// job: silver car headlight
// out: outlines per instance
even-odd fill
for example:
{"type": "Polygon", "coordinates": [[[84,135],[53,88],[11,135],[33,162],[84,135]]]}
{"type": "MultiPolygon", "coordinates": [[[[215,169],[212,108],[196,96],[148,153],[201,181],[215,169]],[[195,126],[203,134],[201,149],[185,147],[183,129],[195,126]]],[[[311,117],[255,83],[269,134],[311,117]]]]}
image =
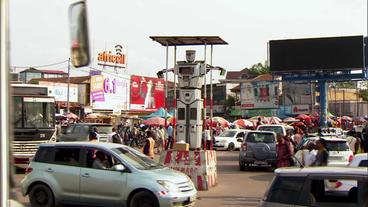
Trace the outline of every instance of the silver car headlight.
{"type": "Polygon", "coordinates": [[[169,192],[179,192],[179,188],[172,182],[164,180],[157,180],[157,184],[158,183],[162,186],[169,192]]]}

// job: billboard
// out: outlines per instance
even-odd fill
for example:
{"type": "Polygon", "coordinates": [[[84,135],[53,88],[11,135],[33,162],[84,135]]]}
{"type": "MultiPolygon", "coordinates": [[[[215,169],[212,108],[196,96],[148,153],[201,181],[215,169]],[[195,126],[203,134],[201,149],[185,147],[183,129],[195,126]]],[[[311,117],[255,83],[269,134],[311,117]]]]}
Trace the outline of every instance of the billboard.
{"type": "Polygon", "coordinates": [[[287,83],[285,82],[282,84],[283,88],[283,101],[284,105],[292,105],[307,104],[311,104],[312,100],[312,95],[311,90],[312,92],[311,85],[308,83],[287,83]]]}
{"type": "Polygon", "coordinates": [[[270,71],[274,72],[289,71],[339,70],[356,69],[364,69],[364,44],[363,36],[346,36],[344,37],[312,38],[306,39],[270,40],[268,46],[270,71]]]}
{"type": "Polygon", "coordinates": [[[279,83],[275,83],[268,81],[260,81],[256,82],[251,82],[241,83],[241,107],[244,109],[251,109],[272,108],[278,108],[279,104],[279,83]]]}
{"type": "Polygon", "coordinates": [[[91,76],[90,97],[92,108],[96,110],[111,110],[115,111],[124,110],[129,110],[129,90],[130,80],[129,76],[125,75],[110,74],[102,72],[100,75],[91,76]]]}
{"type": "Polygon", "coordinates": [[[165,82],[163,79],[148,77],[139,76],[131,75],[130,92],[130,108],[131,110],[154,111],[159,108],[164,107],[165,98],[164,87],[165,82]]]}
{"type": "MultiPolygon", "coordinates": [[[[68,84],[66,83],[61,83],[44,81],[40,81],[39,84],[39,85],[43,85],[48,87],[48,96],[53,96],[55,99],[55,101],[62,102],[67,102],[68,92],[68,84]]],[[[69,87],[69,101],[72,102],[78,102],[78,85],[76,84],[70,84],[69,87]]]]}

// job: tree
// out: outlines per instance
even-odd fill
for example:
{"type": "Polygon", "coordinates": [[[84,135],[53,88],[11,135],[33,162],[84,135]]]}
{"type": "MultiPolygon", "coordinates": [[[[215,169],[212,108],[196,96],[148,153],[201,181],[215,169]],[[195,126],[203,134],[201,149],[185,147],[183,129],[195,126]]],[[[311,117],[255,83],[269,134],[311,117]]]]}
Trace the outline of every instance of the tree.
{"type": "Polygon", "coordinates": [[[267,62],[266,60],[262,65],[262,63],[258,63],[253,65],[249,68],[250,71],[258,75],[267,74],[271,73],[270,72],[267,62]]]}

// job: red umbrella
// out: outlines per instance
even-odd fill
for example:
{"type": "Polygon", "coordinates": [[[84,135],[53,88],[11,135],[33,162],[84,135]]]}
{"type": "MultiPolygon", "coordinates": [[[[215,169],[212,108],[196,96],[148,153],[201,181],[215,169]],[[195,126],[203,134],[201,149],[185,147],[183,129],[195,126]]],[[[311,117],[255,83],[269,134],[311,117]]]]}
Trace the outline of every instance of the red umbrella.
{"type": "Polygon", "coordinates": [[[234,120],[233,124],[243,127],[253,127],[253,123],[251,121],[243,119],[239,119],[235,121],[234,120]]]}
{"type": "Polygon", "coordinates": [[[352,118],[348,116],[342,116],[341,119],[347,121],[353,121],[353,118],[352,118]]]}
{"type": "Polygon", "coordinates": [[[301,120],[311,119],[311,117],[305,114],[300,114],[295,118],[301,120]]]}
{"type": "MultiPolygon", "coordinates": [[[[230,125],[230,123],[225,119],[221,117],[212,117],[212,127],[216,127],[218,122],[219,123],[220,123],[221,126],[229,127],[230,125]]],[[[210,119],[207,119],[206,121],[206,125],[208,125],[209,127],[210,123],[210,119]]]]}
{"type": "Polygon", "coordinates": [[[80,118],[75,114],[70,112],[69,113],[65,113],[64,116],[69,119],[75,119],[76,120],[80,118]]]}
{"type": "Polygon", "coordinates": [[[289,125],[292,125],[290,126],[302,127],[306,127],[306,125],[302,122],[295,122],[289,125]]]}
{"type": "Polygon", "coordinates": [[[158,126],[162,125],[163,127],[165,124],[165,119],[160,117],[152,117],[148,119],[143,121],[143,124],[148,125],[154,126],[158,126]]]}

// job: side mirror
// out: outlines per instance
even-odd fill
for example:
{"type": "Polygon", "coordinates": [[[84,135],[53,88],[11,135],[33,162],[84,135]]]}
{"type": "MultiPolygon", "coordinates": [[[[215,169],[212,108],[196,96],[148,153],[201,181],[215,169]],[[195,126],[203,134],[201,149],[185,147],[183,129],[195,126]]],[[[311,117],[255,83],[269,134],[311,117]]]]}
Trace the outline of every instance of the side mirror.
{"type": "Polygon", "coordinates": [[[122,164],[118,164],[113,166],[113,170],[121,172],[124,172],[126,170],[125,166],[122,165],[122,164]]]}
{"type": "Polygon", "coordinates": [[[79,1],[72,4],[69,9],[69,22],[70,26],[71,46],[71,57],[72,63],[74,67],[79,67],[88,66],[90,59],[89,44],[88,31],[87,18],[86,3],[83,1],[79,1]]]}

